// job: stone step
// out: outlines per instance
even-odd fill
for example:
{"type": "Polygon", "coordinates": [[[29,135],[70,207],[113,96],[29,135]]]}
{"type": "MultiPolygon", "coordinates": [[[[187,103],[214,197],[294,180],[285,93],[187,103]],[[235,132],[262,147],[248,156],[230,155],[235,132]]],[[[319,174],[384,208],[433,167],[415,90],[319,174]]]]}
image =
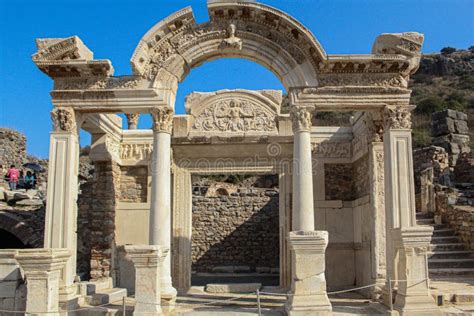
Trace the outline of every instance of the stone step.
{"type": "Polygon", "coordinates": [[[462,243],[456,242],[458,243],[445,243],[431,244],[430,246],[430,250],[433,251],[454,251],[465,250],[466,248],[466,246],[462,243]]]}
{"type": "Polygon", "coordinates": [[[433,259],[429,258],[428,261],[428,265],[429,269],[446,268],[473,268],[474,271],[474,258],[460,259],[433,259]]]}
{"type": "Polygon", "coordinates": [[[470,268],[430,268],[429,270],[429,274],[435,276],[455,276],[453,275],[462,276],[474,276],[474,269],[470,268]]]}
{"type": "Polygon", "coordinates": [[[431,225],[435,224],[435,222],[433,218],[420,218],[422,219],[417,219],[417,224],[420,225],[431,225]]]}
{"type": "Polygon", "coordinates": [[[205,288],[205,291],[211,293],[251,293],[255,292],[262,287],[262,283],[234,283],[232,284],[207,284],[205,288]]]}
{"type": "Polygon", "coordinates": [[[442,236],[436,237],[438,236],[433,236],[431,239],[431,244],[439,244],[454,243],[458,243],[460,242],[460,238],[456,236],[442,236]]]}
{"type": "Polygon", "coordinates": [[[426,213],[417,212],[416,214],[416,218],[417,220],[422,219],[432,219],[434,218],[434,214],[430,212],[426,213]]]}
{"type": "Polygon", "coordinates": [[[111,288],[113,289],[108,289],[99,291],[94,294],[91,295],[86,297],[86,301],[89,305],[94,306],[105,304],[109,303],[118,304],[120,303],[124,296],[127,296],[127,291],[126,289],[118,288],[111,288]]]}
{"type": "Polygon", "coordinates": [[[448,228],[445,228],[441,229],[436,229],[433,231],[433,235],[434,237],[449,236],[455,236],[455,233],[453,229],[448,228]]]}
{"type": "Polygon", "coordinates": [[[474,251],[464,250],[450,250],[446,251],[434,251],[429,255],[429,259],[465,259],[474,258],[474,251]]]}

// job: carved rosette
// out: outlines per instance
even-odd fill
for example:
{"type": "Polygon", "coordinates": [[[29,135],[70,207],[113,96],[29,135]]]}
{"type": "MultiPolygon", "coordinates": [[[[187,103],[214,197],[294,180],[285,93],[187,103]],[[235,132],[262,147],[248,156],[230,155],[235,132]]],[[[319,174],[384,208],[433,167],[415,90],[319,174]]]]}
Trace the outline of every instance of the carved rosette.
{"type": "Polygon", "coordinates": [[[167,107],[156,107],[151,110],[150,113],[152,117],[153,125],[153,130],[156,132],[163,132],[170,133],[170,135],[172,131],[173,117],[173,111],[171,108],[167,107]]]}
{"type": "Polygon", "coordinates": [[[290,113],[291,121],[292,119],[293,132],[298,132],[305,131],[309,132],[312,124],[311,121],[312,116],[310,111],[308,108],[300,107],[295,107],[291,109],[290,113]]]}
{"type": "Polygon", "coordinates": [[[129,114],[125,114],[127,118],[128,128],[129,129],[137,129],[139,118],[139,114],[137,113],[127,113],[129,114]]]}
{"type": "Polygon", "coordinates": [[[398,106],[394,107],[390,106],[386,106],[383,111],[383,116],[384,128],[385,130],[392,129],[411,129],[412,122],[411,121],[411,107],[406,107],[398,106]]]}
{"type": "Polygon", "coordinates": [[[73,109],[67,108],[56,108],[51,111],[51,117],[54,131],[77,132],[76,123],[75,113],[73,109]]]}

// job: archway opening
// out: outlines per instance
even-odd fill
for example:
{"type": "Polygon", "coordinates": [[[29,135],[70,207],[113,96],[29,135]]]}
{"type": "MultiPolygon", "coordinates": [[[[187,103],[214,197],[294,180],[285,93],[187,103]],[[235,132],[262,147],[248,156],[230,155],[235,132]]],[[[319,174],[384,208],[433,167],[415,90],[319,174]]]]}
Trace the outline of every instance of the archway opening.
{"type": "Polygon", "coordinates": [[[29,246],[24,244],[18,237],[11,233],[3,229],[0,229],[0,249],[17,249],[32,248],[29,246]]]}

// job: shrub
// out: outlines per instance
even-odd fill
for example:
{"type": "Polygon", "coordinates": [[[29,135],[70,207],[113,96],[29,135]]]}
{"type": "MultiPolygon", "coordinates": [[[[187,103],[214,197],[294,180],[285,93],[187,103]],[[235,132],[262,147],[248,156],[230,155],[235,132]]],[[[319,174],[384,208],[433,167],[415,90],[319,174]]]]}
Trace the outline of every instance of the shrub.
{"type": "Polygon", "coordinates": [[[440,52],[444,55],[448,55],[453,53],[456,52],[456,48],[450,47],[444,47],[446,48],[442,48],[440,52]]]}
{"type": "Polygon", "coordinates": [[[416,113],[421,114],[429,114],[446,109],[446,105],[442,98],[438,96],[434,95],[430,95],[430,96],[424,98],[419,101],[415,110],[416,113]]]}

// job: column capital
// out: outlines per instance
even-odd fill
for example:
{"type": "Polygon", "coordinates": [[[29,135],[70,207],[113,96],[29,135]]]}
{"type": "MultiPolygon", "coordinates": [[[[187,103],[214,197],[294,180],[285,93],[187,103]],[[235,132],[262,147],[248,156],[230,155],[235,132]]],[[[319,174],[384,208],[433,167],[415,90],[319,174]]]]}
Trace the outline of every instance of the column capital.
{"type": "Polygon", "coordinates": [[[155,267],[162,263],[169,252],[169,248],[157,245],[126,245],[125,249],[132,259],[133,262],[136,267],[155,267]]]}
{"type": "Polygon", "coordinates": [[[294,133],[304,131],[309,132],[311,128],[312,122],[311,123],[312,116],[311,111],[312,113],[312,108],[299,106],[293,106],[290,111],[290,115],[292,122],[293,131],[294,133]]]}
{"type": "Polygon", "coordinates": [[[27,275],[40,275],[45,272],[58,271],[63,267],[71,255],[68,249],[58,248],[43,248],[41,249],[25,249],[19,250],[15,257],[21,267],[27,275]]]}
{"type": "Polygon", "coordinates": [[[174,114],[172,109],[168,107],[157,107],[150,110],[150,113],[152,117],[153,125],[153,130],[156,132],[163,132],[171,134],[173,122],[173,114],[174,114]]]}
{"type": "Polygon", "coordinates": [[[137,129],[137,127],[139,119],[140,114],[138,113],[126,113],[125,115],[127,118],[128,129],[137,129]]]}
{"type": "Polygon", "coordinates": [[[411,111],[416,107],[412,106],[386,106],[383,110],[383,126],[385,131],[392,129],[411,129],[412,124],[411,115],[411,111]]]}
{"type": "Polygon", "coordinates": [[[63,131],[77,133],[76,115],[74,110],[72,108],[62,107],[56,107],[50,112],[54,131],[63,131]]]}

